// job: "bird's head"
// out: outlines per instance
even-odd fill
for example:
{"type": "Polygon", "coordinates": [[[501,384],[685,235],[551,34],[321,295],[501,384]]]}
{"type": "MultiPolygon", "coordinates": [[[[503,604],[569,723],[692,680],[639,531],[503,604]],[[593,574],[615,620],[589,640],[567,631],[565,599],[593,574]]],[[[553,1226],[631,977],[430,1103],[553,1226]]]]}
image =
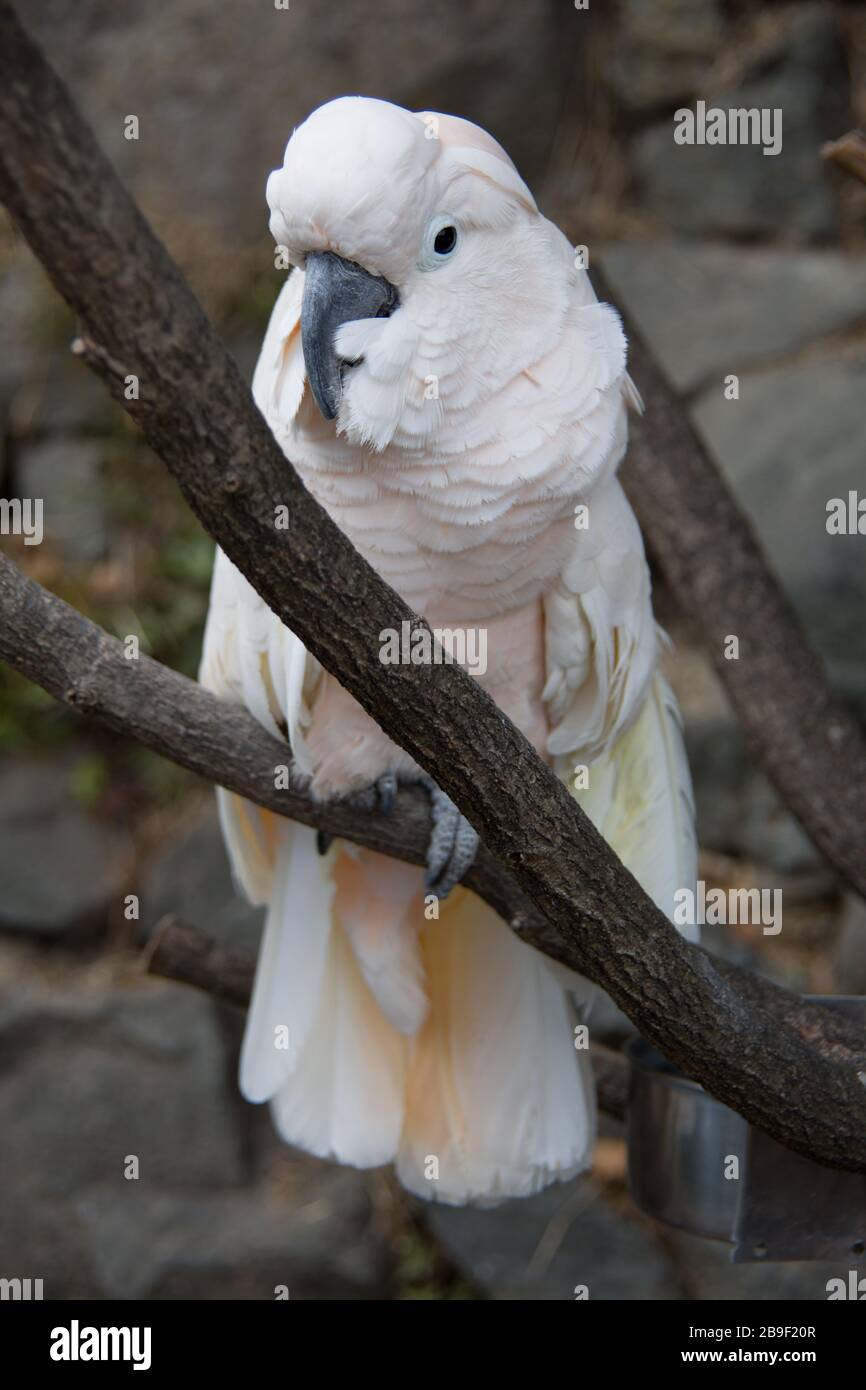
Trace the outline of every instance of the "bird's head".
{"type": "Polygon", "coordinates": [[[346,96],[316,109],[288,140],[283,166],[270,175],[267,191],[272,235],[305,275],[300,327],[307,378],[320,412],[355,440],[382,450],[399,430],[420,442],[432,434],[444,400],[457,400],[461,408],[497,388],[536,338],[542,343],[557,301],[541,262],[553,228],[539,215],[534,199],[502,148],[480,128],[456,117],[409,111],[379,100],[346,96]]]}

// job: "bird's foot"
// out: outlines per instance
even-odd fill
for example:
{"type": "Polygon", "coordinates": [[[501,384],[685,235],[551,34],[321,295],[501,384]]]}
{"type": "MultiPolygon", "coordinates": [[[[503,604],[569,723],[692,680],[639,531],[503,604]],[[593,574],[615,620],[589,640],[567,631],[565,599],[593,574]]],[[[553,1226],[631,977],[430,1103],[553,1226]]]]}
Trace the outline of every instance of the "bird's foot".
{"type": "Polygon", "coordinates": [[[450,798],[432,779],[425,777],[421,781],[430,794],[433,826],[427,849],[425,881],[425,888],[443,901],[459,882],[473,862],[479,842],[477,833],[450,798]]]}
{"type": "MultiPolygon", "coordinates": [[[[395,772],[387,771],[366,787],[354,791],[344,798],[347,803],[361,810],[368,812],[378,811],[386,815],[390,814],[394,806],[397,789],[397,777],[395,772]]],[[[317,849],[320,855],[326,854],[334,838],[330,833],[320,829],[317,833],[317,849]]]]}
{"type": "MultiPolygon", "coordinates": [[[[425,888],[443,901],[460,881],[473,862],[479,841],[478,835],[447,794],[430,778],[425,776],[419,780],[430,796],[433,825],[428,844],[426,857],[425,888]]],[[[344,800],[360,810],[390,814],[395,804],[398,782],[396,772],[387,771],[366,787],[351,792],[344,800]]],[[[323,856],[332,844],[333,836],[320,829],[317,834],[317,848],[323,856]]]]}

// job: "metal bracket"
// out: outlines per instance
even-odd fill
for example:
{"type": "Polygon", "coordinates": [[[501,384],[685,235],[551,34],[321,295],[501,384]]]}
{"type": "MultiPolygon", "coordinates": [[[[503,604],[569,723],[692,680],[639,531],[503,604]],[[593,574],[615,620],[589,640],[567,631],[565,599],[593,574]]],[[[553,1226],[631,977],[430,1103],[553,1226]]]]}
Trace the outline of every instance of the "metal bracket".
{"type": "MultiPolygon", "coordinates": [[[[804,1260],[866,1262],[866,1176],[825,1168],[789,1151],[704,1091],[638,1037],[625,1047],[632,1067],[628,1119],[628,1158],[630,1194],[638,1207],[653,1218],[697,1235],[731,1243],[733,1262],[804,1260]]],[[[837,1008],[866,1023],[866,998],[816,998],[817,1003],[837,1008]]]]}

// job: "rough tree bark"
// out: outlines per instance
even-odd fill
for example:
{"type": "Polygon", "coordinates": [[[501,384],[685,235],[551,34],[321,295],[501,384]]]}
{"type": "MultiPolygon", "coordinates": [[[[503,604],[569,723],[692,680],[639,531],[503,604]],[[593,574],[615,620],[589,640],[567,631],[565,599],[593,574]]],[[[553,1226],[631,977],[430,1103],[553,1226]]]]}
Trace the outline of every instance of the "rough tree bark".
{"type": "MultiPolygon", "coordinates": [[[[421,865],[431,827],[428,796],[416,786],[400,786],[393,815],[371,814],[347,802],[316,806],[300,784],[277,790],[272,770],[286,757],[286,745],[271,737],[246,710],[225,704],[198,685],[145,656],[128,662],[121,643],[18,571],[4,556],[0,558],[0,656],[78,712],[141,742],[178,763],[277,812],[395,857],[421,865]]],[[[187,983],[242,1007],[248,1001],[254,963],[246,954],[219,946],[191,924],[169,918],[148,944],[145,963],[151,972],[187,983]]],[[[802,1042],[802,1065],[809,1065],[812,1050],[827,1058],[844,1058],[859,1069],[864,1057],[849,1023],[836,1014],[816,1009],[739,967],[707,957],[708,967],[779,1025],[791,1027],[802,1042]]],[[[520,889],[514,879],[483,847],[465,880],[526,942],[580,970],[583,962],[520,889]]],[[[594,1045],[591,1054],[603,1080],[602,1102],[609,1114],[623,1114],[624,1068],[594,1045]]]]}
{"type": "MultiPolygon", "coordinates": [[[[687,945],[630,876],[554,775],[473,680],[457,667],[386,667],[378,659],[379,631],[418,620],[362,559],[305,490],[267,430],[242,381],[179,273],[117,180],[63,87],[23,31],[9,5],[0,5],[0,194],[58,288],[85,324],[87,355],[165,460],[197,515],[274,611],[373,716],[450,794],[553,931],[557,953],[604,987],[647,1038],[720,1099],[793,1149],[829,1165],[866,1172],[866,1068],[863,1039],[796,999],[768,1015],[765,1001],[782,994],[763,982],[735,980],[701,951],[687,945]],[[275,507],[288,503],[294,524],[288,535],[274,527],[275,507]],[[140,400],[123,401],[123,382],[130,373],[140,380],[140,400]],[[830,1040],[826,1049],[804,1044],[803,1033],[830,1040]]],[[[75,652],[60,653],[60,626],[47,633],[49,659],[78,668],[65,690],[87,689],[88,676],[75,652]]],[[[27,590],[4,611],[24,627],[44,600],[27,590]]],[[[125,663],[127,681],[143,679],[143,663],[125,663]]]]}
{"type": "MultiPolygon", "coordinates": [[[[274,739],[245,710],[221,702],[203,688],[145,656],[127,661],[121,643],[19,572],[12,563],[0,555],[0,656],[79,712],[140,741],[171,759],[277,812],[410,862],[422,863],[430,828],[429,798],[417,787],[400,787],[392,815],[362,811],[349,802],[315,806],[300,785],[277,790],[273,771],[287,756],[287,745],[274,739]]],[[[686,951],[703,958],[712,997],[740,1000],[739,1025],[744,1039],[753,1038],[755,1019],[791,1035],[794,1066],[783,1079],[793,1084],[820,1059],[861,1073],[866,1065],[866,1048],[860,1034],[842,1017],[814,1007],[742,969],[687,947],[686,951]]],[[[254,963],[243,954],[221,948],[186,923],[167,922],[147,948],[149,970],[189,983],[237,1004],[246,1003],[254,963]]],[[[539,910],[483,845],[466,879],[467,885],[488,901],[525,941],[573,968],[592,974],[594,965],[539,910]]],[[[622,1068],[593,1046],[592,1055],[600,1078],[600,1101],[609,1113],[622,1114],[625,1083],[622,1068]]],[[[794,1106],[807,1127],[814,1116],[795,1092],[794,1106]]],[[[667,1037],[665,1010],[659,1016],[660,1037],[667,1037]]],[[[735,1032],[722,1046],[738,1046],[735,1032]]]]}

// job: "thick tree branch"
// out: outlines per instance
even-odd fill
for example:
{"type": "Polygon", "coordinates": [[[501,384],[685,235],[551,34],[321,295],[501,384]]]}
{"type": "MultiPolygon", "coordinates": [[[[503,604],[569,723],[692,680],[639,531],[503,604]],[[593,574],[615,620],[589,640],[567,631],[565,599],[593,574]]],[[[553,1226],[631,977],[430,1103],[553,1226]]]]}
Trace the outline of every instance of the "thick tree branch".
{"type": "MultiPolygon", "coordinates": [[[[783,799],[826,858],[857,892],[866,897],[866,744],[857,721],[832,696],[823,673],[786,598],[769,569],[761,548],[679,401],[633,323],[627,320],[630,369],[646,403],[645,415],[631,425],[629,453],[621,475],[658,564],[684,613],[692,616],[754,752],[783,799]],[[727,660],[723,654],[729,634],[739,638],[739,660],[727,660]]],[[[609,285],[601,272],[592,272],[603,298],[612,298],[609,285]]]]}
{"type": "MultiPolygon", "coordinates": [[[[430,827],[428,796],[417,786],[400,787],[392,815],[370,814],[349,803],[313,805],[302,786],[276,789],[274,769],[285,765],[287,746],[267,733],[245,709],[228,705],[194,683],[145,656],[128,661],[121,643],[19,572],[12,563],[0,555],[0,656],[73,708],[270,809],[394,857],[422,864],[430,827]]],[[[737,1026],[721,1046],[745,1047],[753,1037],[757,1019],[774,1032],[790,1033],[792,1052],[787,1079],[796,1087],[800,1076],[822,1062],[859,1073],[866,1065],[866,1043],[848,1019],[815,1007],[736,966],[715,960],[695,948],[684,947],[715,1000],[736,1010],[737,1026]]],[[[246,956],[211,942],[203,933],[174,919],[165,923],[147,948],[149,970],[194,985],[240,1006],[247,1002],[253,965],[246,956]]],[[[527,942],[575,969],[593,974],[593,963],[536,908],[514,879],[482,846],[465,881],[527,942]]],[[[610,1114],[621,1114],[624,1091],[623,1070],[612,1063],[602,1080],[604,1105],[610,1114]]],[[[668,1035],[663,1004],[657,1017],[662,1050],[668,1035]]],[[[654,958],[649,956],[650,978],[655,974],[654,958]]]]}
{"type": "MultiPolygon", "coordinates": [[[[808,1016],[814,1035],[839,1039],[826,1053],[804,1044],[796,1023],[768,1013],[702,952],[686,944],[631,877],[567,792],[475,681],[456,666],[390,667],[378,661],[379,633],[415,616],[360,557],[304,488],[274,441],[235,369],[173,263],[123,189],[62,86],[4,1],[0,6],[0,194],[57,286],[83,322],[86,335],[115,366],[106,375],[118,397],[118,371],[139,377],[140,400],[123,403],[166,462],[199,518],[274,611],[390,734],[439,782],[474,823],[491,851],[548,921],[557,954],[604,987],[651,1042],[716,1095],[783,1143],[828,1165],[866,1172],[866,1095],[863,1038],[843,1034],[816,1009],[790,1001],[808,1016]],[[288,503],[294,524],[289,535],[274,527],[275,507],[288,503]]],[[[26,631],[31,590],[5,616],[26,631]]],[[[126,663],[125,682],[145,680],[149,664],[126,663]]],[[[754,984],[764,998],[777,992],[754,984]]]]}

